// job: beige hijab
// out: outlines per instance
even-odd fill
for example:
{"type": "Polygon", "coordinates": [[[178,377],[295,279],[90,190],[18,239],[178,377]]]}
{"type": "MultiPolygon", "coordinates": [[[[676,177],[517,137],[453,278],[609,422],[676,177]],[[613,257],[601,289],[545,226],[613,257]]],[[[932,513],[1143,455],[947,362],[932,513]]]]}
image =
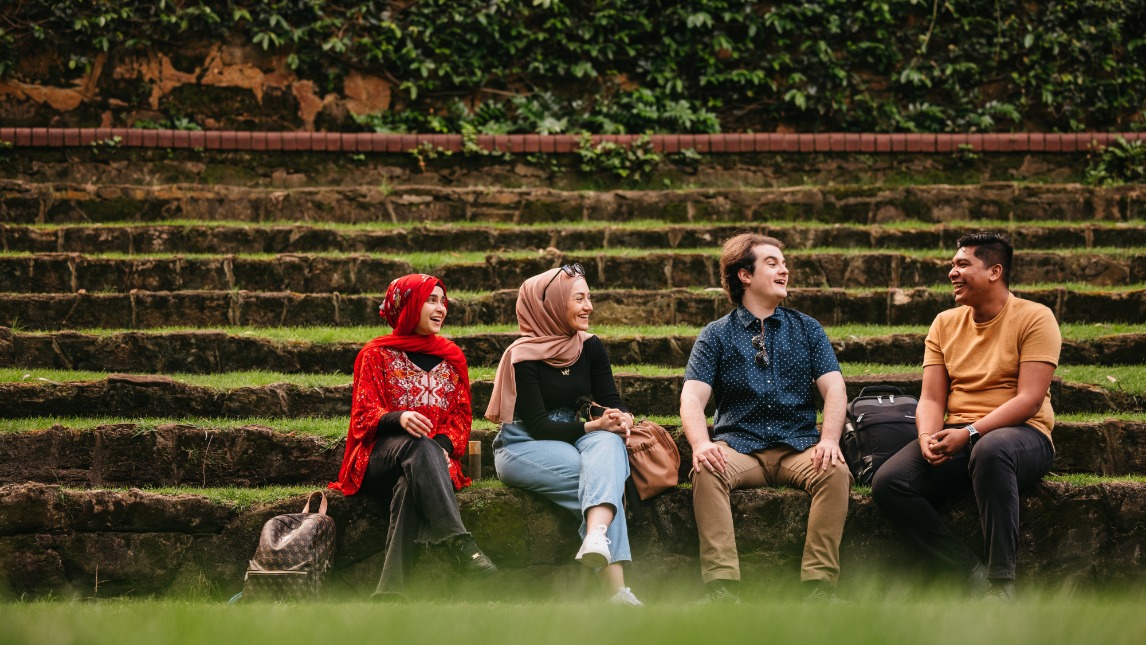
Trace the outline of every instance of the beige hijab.
{"type": "Polygon", "coordinates": [[[513,414],[517,397],[514,364],[531,360],[543,360],[546,364],[560,368],[569,366],[578,360],[581,355],[584,341],[593,335],[574,330],[567,321],[566,310],[577,276],[569,276],[557,267],[528,279],[520,286],[516,309],[520,332],[526,335],[512,343],[503,354],[496,373],[490,402],[485,413],[487,419],[496,423],[508,423],[513,421],[513,414]],[[543,291],[547,294],[542,302],[543,291]]]}

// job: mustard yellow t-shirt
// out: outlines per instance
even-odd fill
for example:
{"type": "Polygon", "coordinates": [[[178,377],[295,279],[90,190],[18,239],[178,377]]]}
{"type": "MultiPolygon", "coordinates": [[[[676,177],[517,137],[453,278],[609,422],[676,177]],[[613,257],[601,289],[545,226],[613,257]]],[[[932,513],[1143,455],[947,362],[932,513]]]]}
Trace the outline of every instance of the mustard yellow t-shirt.
{"type": "MultiPolygon", "coordinates": [[[[936,318],[927,334],[923,366],[944,365],[950,377],[948,402],[946,424],[969,424],[977,421],[1016,395],[1020,362],[1046,362],[1058,366],[1061,347],[1061,334],[1053,313],[1044,305],[1018,298],[1011,294],[1000,313],[992,320],[981,324],[974,322],[972,308],[962,306],[942,312],[936,318]]],[[[1049,388],[1041,407],[1026,423],[1050,437],[1054,424],[1049,388]]]]}

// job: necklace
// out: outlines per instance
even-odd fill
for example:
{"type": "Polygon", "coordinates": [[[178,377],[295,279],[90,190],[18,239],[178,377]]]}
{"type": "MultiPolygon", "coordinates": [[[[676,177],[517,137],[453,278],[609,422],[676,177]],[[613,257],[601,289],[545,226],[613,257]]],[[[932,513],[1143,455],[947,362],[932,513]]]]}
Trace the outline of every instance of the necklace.
{"type": "Polygon", "coordinates": [[[566,368],[561,370],[561,374],[564,376],[569,376],[570,374],[570,368],[566,368]]]}

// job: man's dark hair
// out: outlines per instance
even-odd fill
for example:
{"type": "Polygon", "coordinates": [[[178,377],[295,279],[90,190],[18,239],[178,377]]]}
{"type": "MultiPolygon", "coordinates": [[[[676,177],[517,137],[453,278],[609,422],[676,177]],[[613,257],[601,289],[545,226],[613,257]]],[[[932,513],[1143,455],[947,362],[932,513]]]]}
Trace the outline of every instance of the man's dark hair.
{"type": "Polygon", "coordinates": [[[746,269],[750,275],[754,272],[754,266],[757,259],[754,249],[760,245],[771,245],[783,250],[783,243],[776,238],[754,233],[744,233],[731,238],[724,243],[720,260],[721,282],[723,289],[734,305],[741,305],[745,288],[738,275],[740,269],[746,269]]]}
{"type": "Polygon", "coordinates": [[[997,264],[1002,267],[1002,277],[1004,285],[1009,285],[1009,279],[1013,258],[1013,246],[1008,237],[1000,233],[981,231],[964,235],[957,240],[957,248],[971,248],[973,255],[979,259],[989,268],[997,264]]]}

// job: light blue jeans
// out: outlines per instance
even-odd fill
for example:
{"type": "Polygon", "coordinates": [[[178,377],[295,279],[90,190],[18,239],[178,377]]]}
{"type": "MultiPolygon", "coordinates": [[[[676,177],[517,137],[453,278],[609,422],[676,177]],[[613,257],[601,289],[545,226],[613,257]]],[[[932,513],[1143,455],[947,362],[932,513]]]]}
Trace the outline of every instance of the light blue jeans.
{"type": "MultiPolygon", "coordinates": [[[[631,561],[631,556],[623,500],[625,482],[629,475],[628,457],[623,438],[611,432],[602,431],[586,433],[573,444],[552,440],[535,440],[525,430],[521,421],[503,425],[494,441],[494,461],[497,474],[505,484],[543,495],[582,520],[579,533],[582,538],[586,535],[585,510],[603,504],[613,505],[616,513],[605,535],[610,541],[610,563],[631,561]]],[[[556,421],[576,421],[574,410],[558,409],[550,412],[549,418],[556,421]]]]}

